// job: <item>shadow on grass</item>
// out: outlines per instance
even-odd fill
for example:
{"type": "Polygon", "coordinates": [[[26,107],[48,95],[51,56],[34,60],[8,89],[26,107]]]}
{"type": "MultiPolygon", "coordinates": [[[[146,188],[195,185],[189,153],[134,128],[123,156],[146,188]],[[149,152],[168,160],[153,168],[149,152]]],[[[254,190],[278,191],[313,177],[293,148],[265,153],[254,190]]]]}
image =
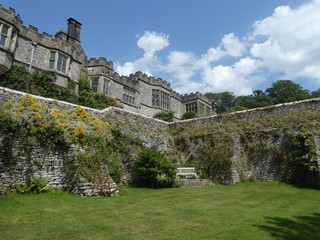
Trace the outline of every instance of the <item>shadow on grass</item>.
{"type": "Polygon", "coordinates": [[[270,233],[272,237],[276,237],[277,239],[290,240],[313,240],[320,239],[320,214],[316,213],[309,216],[300,216],[293,219],[284,218],[276,217],[266,217],[267,221],[266,220],[266,225],[261,225],[255,226],[261,229],[270,233]]]}

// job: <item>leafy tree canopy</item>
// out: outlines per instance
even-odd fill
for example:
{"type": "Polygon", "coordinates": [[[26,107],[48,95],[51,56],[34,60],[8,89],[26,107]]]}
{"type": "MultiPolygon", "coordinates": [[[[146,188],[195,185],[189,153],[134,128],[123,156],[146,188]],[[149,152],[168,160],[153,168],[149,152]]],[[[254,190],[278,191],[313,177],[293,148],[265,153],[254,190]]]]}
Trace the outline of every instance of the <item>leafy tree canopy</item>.
{"type": "Polygon", "coordinates": [[[303,87],[296,83],[290,80],[278,80],[272,84],[272,86],[268,88],[264,91],[260,90],[256,90],[250,95],[239,96],[235,96],[232,92],[210,93],[206,93],[205,96],[211,100],[213,109],[218,113],[224,113],[229,111],[236,106],[240,106],[249,109],[268,106],[281,103],[286,103],[288,102],[302,100],[310,98],[320,97],[320,89],[317,90],[310,93],[309,90],[303,89],[303,87]]]}
{"type": "Polygon", "coordinates": [[[266,89],[266,93],[273,98],[273,102],[276,104],[289,102],[294,101],[307,99],[310,97],[309,92],[309,91],[304,89],[298,84],[297,84],[290,80],[277,80],[279,81],[273,83],[271,87],[266,89]]]}
{"type": "Polygon", "coordinates": [[[227,92],[217,93],[206,93],[205,96],[211,100],[213,109],[218,113],[221,113],[229,110],[234,106],[234,102],[236,97],[233,92],[225,91],[227,92]]]}

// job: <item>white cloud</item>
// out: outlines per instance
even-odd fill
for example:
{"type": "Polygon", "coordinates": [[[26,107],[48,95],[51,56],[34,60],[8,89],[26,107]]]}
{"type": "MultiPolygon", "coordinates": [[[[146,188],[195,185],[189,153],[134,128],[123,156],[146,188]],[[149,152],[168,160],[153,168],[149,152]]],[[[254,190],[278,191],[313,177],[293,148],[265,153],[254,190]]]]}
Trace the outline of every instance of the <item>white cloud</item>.
{"type": "Polygon", "coordinates": [[[253,44],[250,52],[253,57],[260,58],[268,69],[272,72],[284,72],[286,78],[294,79],[298,77],[314,78],[320,84],[320,74],[318,70],[320,66],[320,24],[320,1],[317,0],[296,9],[292,9],[287,6],[282,6],[275,9],[273,15],[262,20],[258,21],[254,25],[254,30],[252,34],[253,40],[258,41],[259,37],[264,37],[266,40],[262,42],[257,42],[253,44]]]}
{"type": "MultiPolygon", "coordinates": [[[[314,80],[315,85],[320,86],[320,14],[320,0],[315,0],[296,9],[285,6],[277,7],[272,15],[254,23],[252,31],[245,38],[240,39],[233,33],[226,34],[217,46],[209,48],[204,54],[197,56],[190,52],[172,51],[167,55],[167,64],[162,64],[156,53],[169,46],[169,37],[165,34],[147,31],[137,41],[137,46],[145,51],[143,57],[123,65],[117,65],[116,70],[121,74],[127,75],[139,70],[150,75],[156,71],[160,78],[162,73],[168,75],[175,90],[181,93],[196,91],[204,92],[209,91],[213,92],[232,91],[239,95],[248,94],[261,83],[268,80],[266,76],[275,73],[289,79],[294,80],[299,77],[305,77],[314,80]],[[221,65],[222,58],[228,60],[230,65],[221,65]]],[[[268,79],[273,82],[278,79],[268,79]]]]}
{"type": "Polygon", "coordinates": [[[128,75],[135,72],[140,71],[149,75],[152,75],[152,71],[156,71],[161,68],[159,59],[156,55],[156,52],[161,50],[169,46],[169,36],[161,33],[147,31],[138,39],[137,43],[138,47],[144,50],[144,56],[132,62],[127,62],[123,65],[117,64],[115,70],[121,75],[128,75]]]}
{"type": "Polygon", "coordinates": [[[164,66],[164,70],[173,74],[174,77],[179,80],[174,84],[175,88],[178,92],[186,93],[192,91],[202,91],[205,89],[211,89],[207,82],[203,79],[197,82],[191,79],[194,75],[198,74],[208,77],[209,71],[208,70],[212,62],[215,62],[219,60],[224,57],[230,56],[233,57],[239,57],[244,53],[245,47],[243,43],[232,33],[231,33],[224,36],[220,43],[217,47],[213,47],[208,49],[206,54],[203,54],[200,58],[196,58],[192,53],[188,52],[184,52],[174,51],[169,54],[168,59],[168,64],[164,66]]]}
{"type": "Polygon", "coordinates": [[[226,35],[225,35],[221,41],[221,43],[216,47],[210,48],[208,49],[206,54],[203,54],[196,64],[195,65],[200,67],[204,67],[208,66],[212,62],[220,60],[221,58],[229,56],[234,57],[241,57],[245,50],[245,45],[233,34],[235,33],[231,33],[226,35]]]}
{"type": "Polygon", "coordinates": [[[231,66],[224,66],[220,65],[210,68],[204,69],[202,76],[204,81],[206,84],[206,91],[217,92],[232,91],[238,95],[250,94],[255,86],[265,79],[256,74],[260,66],[260,61],[247,57],[242,59],[231,66]]]}
{"type": "Polygon", "coordinates": [[[242,56],[242,55],[244,52],[245,48],[244,44],[240,42],[240,40],[233,34],[235,33],[231,33],[226,35],[225,35],[221,42],[220,46],[227,56],[238,57],[242,56]]]}
{"type": "Polygon", "coordinates": [[[174,77],[178,79],[178,81],[175,85],[183,84],[189,81],[191,77],[195,74],[193,65],[195,61],[195,59],[192,53],[176,51],[174,51],[169,53],[168,58],[168,64],[165,66],[163,66],[164,71],[171,73],[174,77]]]}
{"type": "Polygon", "coordinates": [[[162,33],[152,32],[147,31],[138,39],[137,43],[138,47],[144,50],[146,52],[144,53],[149,53],[153,54],[157,51],[159,51],[168,46],[169,46],[169,39],[168,41],[169,36],[162,33]]]}

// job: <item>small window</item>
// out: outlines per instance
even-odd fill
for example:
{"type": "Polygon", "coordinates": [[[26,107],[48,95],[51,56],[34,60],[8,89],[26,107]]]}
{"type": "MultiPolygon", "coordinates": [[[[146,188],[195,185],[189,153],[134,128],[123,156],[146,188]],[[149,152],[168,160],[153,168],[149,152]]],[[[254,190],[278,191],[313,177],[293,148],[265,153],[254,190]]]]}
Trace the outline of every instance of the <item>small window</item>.
{"type": "Polygon", "coordinates": [[[161,107],[167,110],[169,109],[169,94],[162,91],[161,92],[161,107]]]}
{"type": "Polygon", "coordinates": [[[57,70],[65,73],[66,71],[67,61],[67,57],[63,56],[64,55],[59,54],[58,59],[57,70]]]}
{"type": "Polygon", "coordinates": [[[186,104],[186,112],[194,112],[198,113],[198,109],[197,102],[192,102],[194,103],[190,103],[186,104]]]}
{"type": "Polygon", "coordinates": [[[93,79],[92,80],[92,91],[94,92],[98,92],[98,90],[99,78],[95,78],[93,79]]]}
{"type": "Polygon", "coordinates": [[[56,52],[50,52],[49,67],[50,69],[54,69],[56,56],[56,52]]]}
{"type": "Polygon", "coordinates": [[[49,62],[49,69],[57,70],[64,73],[67,73],[68,66],[69,62],[69,58],[67,56],[60,53],[56,51],[50,51],[49,62]]]}
{"type": "Polygon", "coordinates": [[[104,79],[103,86],[103,94],[104,92],[107,96],[108,95],[109,83],[110,82],[106,79],[104,79]]]}
{"type": "Polygon", "coordinates": [[[160,90],[154,89],[152,89],[152,106],[160,106],[160,90]]]}
{"type": "Polygon", "coordinates": [[[170,95],[167,93],[157,89],[152,89],[152,106],[159,107],[160,107],[164,109],[168,110],[170,106],[170,95]]]}
{"type": "Polygon", "coordinates": [[[6,46],[7,39],[8,37],[8,33],[9,27],[7,25],[1,24],[1,32],[0,41],[0,45],[5,46],[6,46]]]}
{"type": "Polygon", "coordinates": [[[14,50],[15,48],[15,44],[17,40],[17,33],[12,27],[1,22],[0,23],[0,46],[6,47],[10,49],[10,50],[14,50]]]}
{"type": "Polygon", "coordinates": [[[131,89],[124,87],[123,90],[123,96],[122,100],[127,103],[134,105],[135,103],[135,91],[131,89]]]}
{"type": "Polygon", "coordinates": [[[17,32],[13,31],[11,35],[9,47],[9,49],[14,50],[17,37],[17,32]]]}

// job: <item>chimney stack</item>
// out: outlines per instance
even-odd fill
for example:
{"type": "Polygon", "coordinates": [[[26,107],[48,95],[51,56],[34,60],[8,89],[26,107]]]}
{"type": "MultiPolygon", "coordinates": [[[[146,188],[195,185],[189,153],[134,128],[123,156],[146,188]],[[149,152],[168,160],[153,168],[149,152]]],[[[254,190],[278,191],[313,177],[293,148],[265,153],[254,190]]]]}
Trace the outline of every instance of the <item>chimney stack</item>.
{"type": "Polygon", "coordinates": [[[70,38],[79,42],[80,42],[80,36],[81,26],[82,24],[77,21],[73,18],[72,17],[68,19],[68,32],[67,30],[68,39],[70,38]]]}

